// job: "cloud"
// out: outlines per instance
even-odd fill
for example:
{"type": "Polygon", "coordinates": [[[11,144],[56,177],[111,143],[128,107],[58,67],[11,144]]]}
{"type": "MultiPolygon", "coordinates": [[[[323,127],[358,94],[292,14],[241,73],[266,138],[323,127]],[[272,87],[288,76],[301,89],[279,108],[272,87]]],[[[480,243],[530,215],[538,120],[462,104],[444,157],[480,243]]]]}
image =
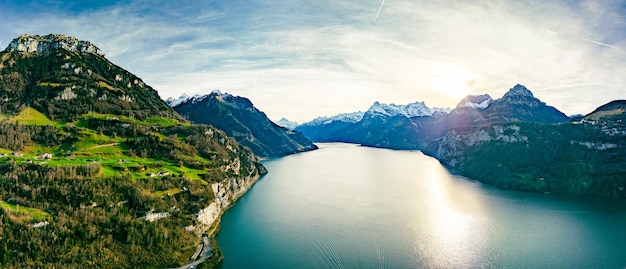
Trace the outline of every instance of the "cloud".
{"type": "Polygon", "coordinates": [[[110,60],[136,74],[158,90],[162,97],[177,96],[184,92],[201,93],[217,88],[248,97],[272,118],[286,117],[302,122],[318,116],[365,109],[376,100],[383,102],[406,103],[421,100],[432,106],[454,107],[459,98],[454,94],[464,90],[473,94],[488,93],[497,98],[516,83],[525,84],[542,100],[570,114],[587,112],[612,99],[624,98],[623,90],[626,85],[626,54],[620,48],[626,48],[624,10],[619,1],[605,1],[600,5],[593,1],[482,1],[462,2],[449,0],[435,1],[297,1],[224,1],[208,3],[199,1],[136,1],[82,9],[57,7],[37,10],[36,16],[23,16],[26,9],[0,5],[6,16],[0,17],[0,41],[7,42],[23,33],[45,34],[53,32],[64,33],[94,42],[105,52],[110,60]]]}

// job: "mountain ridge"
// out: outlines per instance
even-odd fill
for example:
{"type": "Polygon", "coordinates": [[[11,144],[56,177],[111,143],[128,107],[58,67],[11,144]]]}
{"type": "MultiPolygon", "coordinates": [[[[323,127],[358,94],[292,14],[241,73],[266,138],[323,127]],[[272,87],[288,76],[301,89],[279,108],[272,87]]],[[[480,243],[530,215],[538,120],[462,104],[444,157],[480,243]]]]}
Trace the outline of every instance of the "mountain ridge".
{"type": "Polygon", "coordinates": [[[50,34],[46,36],[23,35],[13,40],[7,48],[0,53],[0,98],[5,101],[0,105],[1,112],[18,113],[26,106],[31,106],[54,120],[71,121],[84,114],[91,112],[132,116],[141,119],[156,116],[179,117],[160,97],[155,89],[146,84],[138,77],[107,60],[99,49],[90,42],[63,35],[50,34]]]}
{"type": "Polygon", "coordinates": [[[524,85],[518,84],[507,91],[501,98],[493,100],[488,94],[467,96],[460,101],[454,109],[430,108],[423,102],[414,102],[403,106],[382,104],[376,101],[361,117],[353,117],[349,120],[338,121],[344,118],[339,115],[325,118],[317,118],[312,121],[300,124],[296,129],[315,141],[324,142],[348,142],[377,147],[390,147],[396,149],[418,150],[427,146],[430,141],[442,136],[451,129],[467,125],[481,125],[499,122],[518,121],[527,121],[553,123],[564,122],[570,119],[561,112],[538,99],[524,85]]]}
{"type": "Polygon", "coordinates": [[[167,102],[179,113],[193,122],[212,125],[224,131],[242,144],[251,148],[256,155],[263,157],[277,157],[295,153],[318,149],[313,143],[300,133],[280,126],[268,119],[266,114],[256,108],[249,99],[218,91],[214,91],[208,94],[190,96],[185,94],[176,99],[168,98],[167,102]]]}

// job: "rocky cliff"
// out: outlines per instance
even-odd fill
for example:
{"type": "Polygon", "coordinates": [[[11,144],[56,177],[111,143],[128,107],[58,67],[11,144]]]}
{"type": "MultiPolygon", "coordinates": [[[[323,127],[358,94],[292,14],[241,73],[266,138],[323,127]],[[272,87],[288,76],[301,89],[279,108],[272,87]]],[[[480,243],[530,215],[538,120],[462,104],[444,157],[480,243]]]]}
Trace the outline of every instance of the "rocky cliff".
{"type": "Polygon", "coordinates": [[[436,158],[455,173],[503,188],[530,191],[561,193],[590,194],[617,198],[626,196],[626,133],[621,122],[616,120],[611,122],[585,121],[576,121],[559,124],[525,123],[509,123],[495,124],[474,128],[457,128],[450,131],[437,141],[432,143],[424,152],[436,158]]]}
{"type": "Polygon", "coordinates": [[[241,174],[241,162],[237,160],[227,165],[222,167],[223,171],[229,172],[230,176],[219,182],[213,183],[211,186],[215,199],[209,203],[209,205],[198,212],[196,216],[196,220],[207,226],[213,225],[220,217],[226,209],[233,205],[235,201],[245,194],[261,176],[268,173],[264,166],[257,164],[255,170],[251,170],[246,174],[241,174]]]}
{"type": "Polygon", "coordinates": [[[101,50],[89,41],[81,41],[74,37],[58,34],[51,34],[43,36],[25,34],[11,41],[6,50],[9,52],[21,52],[42,54],[57,51],[61,49],[71,52],[78,53],[85,53],[94,54],[100,56],[104,56],[101,50]]]}

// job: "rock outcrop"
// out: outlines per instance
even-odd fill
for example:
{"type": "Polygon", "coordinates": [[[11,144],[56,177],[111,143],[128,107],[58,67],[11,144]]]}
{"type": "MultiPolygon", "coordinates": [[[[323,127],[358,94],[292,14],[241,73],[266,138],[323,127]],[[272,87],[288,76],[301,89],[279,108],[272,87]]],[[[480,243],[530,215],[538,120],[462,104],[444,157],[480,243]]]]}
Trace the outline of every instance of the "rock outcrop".
{"type": "Polygon", "coordinates": [[[53,52],[61,49],[72,52],[81,53],[87,53],[100,56],[104,56],[101,50],[89,41],[81,41],[74,37],[58,34],[51,34],[43,36],[25,34],[11,41],[6,50],[10,52],[17,52],[38,53],[40,54],[53,52]]]}
{"type": "Polygon", "coordinates": [[[230,171],[233,176],[229,177],[222,181],[214,183],[211,186],[215,199],[210,202],[208,206],[202,209],[196,214],[195,219],[204,226],[199,227],[198,233],[202,233],[208,228],[220,219],[221,215],[252,187],[260,177],[268,172],[262,165],[257,165],[256,170],[247,175],[241,175],[239,168],[234,169],[235,167],[240,165],[240,162],[235,162],[230,165],[221,168],[225,171],[230,171]]]}

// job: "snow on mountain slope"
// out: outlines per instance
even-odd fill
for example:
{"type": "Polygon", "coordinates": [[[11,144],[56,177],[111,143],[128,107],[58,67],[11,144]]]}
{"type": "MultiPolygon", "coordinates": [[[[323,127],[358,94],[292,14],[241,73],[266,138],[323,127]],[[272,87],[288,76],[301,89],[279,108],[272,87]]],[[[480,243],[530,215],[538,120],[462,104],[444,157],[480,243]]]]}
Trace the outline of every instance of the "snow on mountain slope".
{"type": "Polygon", "coordinates": [[[416,117],[431,116],[437,112],[449,113],[452,109],[444,108],[430,108],[423,102],[418,102],[410,103],[406,105],[386,104],[378,102],[375,102],[369,109],[366,113],[367,114],[373,115],[377,114],[385,116],[396,116],[400,115],[411,118],[412,117],[416,117]]]}
{"type": "Polygon", "coordinates": [[[301,124],[303,125],[316,125],[329,124],[335,121],[354,123],[358,122],[363,118],[364,112],[358,111],[359,112],[346,113],[342,113],[334,116],[328,117],[319,117],[309,122],[301,124]]]}
{"type": "Polygon", "coordinates": [[[169,106],[173,108],[178,106],[182,104],[188,103],[190,102],[195,104],[196,103],[201,102],[212,95],[224,97],[229,97],[233,96],[227,93],[222,93],[218,90],[215,90],[208,94],[196,94],[192,96],[188,95],[189,94],[184,93],[179,97],[175,99],[171,97],[166,99],[165,101],[169,106]]]}
{"type": "Polygon", "coordinates": [[[282,127],[284,127],[288,129],[293,130],[299,125],[297,122],[291,121],[283,117],[278,122],[277,120],[276,124],[282,127]]]}

